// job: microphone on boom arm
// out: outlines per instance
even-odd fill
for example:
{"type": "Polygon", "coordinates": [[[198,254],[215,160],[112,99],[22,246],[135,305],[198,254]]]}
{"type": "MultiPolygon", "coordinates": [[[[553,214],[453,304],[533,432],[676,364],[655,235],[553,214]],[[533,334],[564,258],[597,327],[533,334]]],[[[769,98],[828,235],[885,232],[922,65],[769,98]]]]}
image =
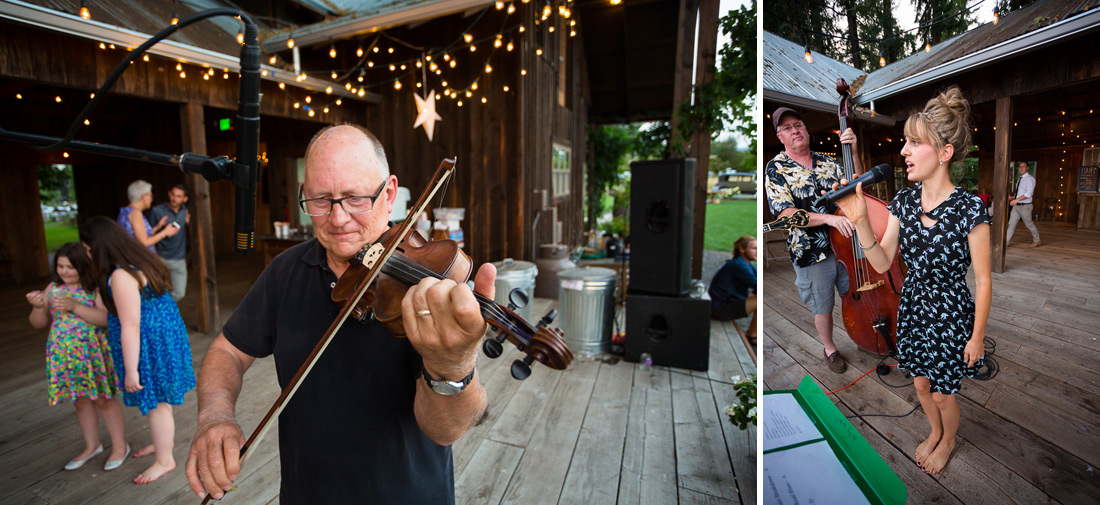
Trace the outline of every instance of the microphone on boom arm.
{"type": "Polygon", "coordinates": [[[260,49],[258,41],[258,31],[254,24],[247,24],[245,30],[245,43],[241,49],[240,68],[241,74],[237,120],[238,124],[236,148],[236,159],[229,177],[235,186],[234,244],[235,252],[240,255],[251,254],[255,244],[255,226],[256,192],[260,174],[258,154],[260,119],[259,115],[260,99],[260,49]]]}
{"type": "Polygon", "coordinates": [[[840,199],[847,195],[855,193],[855,189],[858,183],[863,183],[864,188],[870,186],[886,179],[893,169],[890,164],[880,164],[845,185],[823,195],[815,202],[815,206],[821,206],[827,203],[835,203],[840,199]]]}

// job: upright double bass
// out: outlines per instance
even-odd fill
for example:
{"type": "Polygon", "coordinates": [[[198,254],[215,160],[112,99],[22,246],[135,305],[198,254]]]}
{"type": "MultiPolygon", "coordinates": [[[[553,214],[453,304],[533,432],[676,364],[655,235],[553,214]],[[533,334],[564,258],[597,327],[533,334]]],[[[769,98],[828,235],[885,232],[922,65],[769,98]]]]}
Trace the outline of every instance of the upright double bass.
{"type": "MultiPolygon", "coordinates": [[[[899,254],[894,254],[894,260],[886,272],[879,274],[871,265],[863,253],[857,232],[853,231],[851,237],[844,237],[835,227],[829,232],[836,260],[846,267],[849,280],[849,290],[841,294],[843,323],[846,331],[859,348],[883,356],[896,353],[896,329],[898,309],[905,269],[899,254]]],[[[889,213],[886,202],[871,195],[865,195],[870,225],[879,244],[889,220],[889,213]]],[[[839,128],[841,132],[847,130],[850,96],[848,84],[842,79],[837,79],[837,90],[841,97],[838,107],[839,128]]],[[[843,177],[850,181],[855,178],[851,145],[841,143],[843,177]]],[[[843,216],[843,211],[838,209],[835,214],[843,216]]]]}

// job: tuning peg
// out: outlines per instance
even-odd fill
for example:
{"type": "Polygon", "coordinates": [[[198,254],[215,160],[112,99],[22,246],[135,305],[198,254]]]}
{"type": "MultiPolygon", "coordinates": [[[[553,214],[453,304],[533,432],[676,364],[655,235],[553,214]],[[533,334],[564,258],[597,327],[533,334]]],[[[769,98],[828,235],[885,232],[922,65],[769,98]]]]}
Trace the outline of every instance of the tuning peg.
{"type": "Polygon", "coordinates": [[[537,325],[540,328],[546,327],[553,322],[556,317],[557,313],[557,309],[552,309],[542,317],[537,325]]]}
{"type": "Polygon", "coordinates": [[[498,358],[503,352],[503,346],[498,340],[490,338],[483,341],[483,351],[486,356],[492,359],[498,358]]]}
{"type": "Polygon", "coordinates": [[[531,372],[530,364],[534,362],[534,358],[529,355],[522,360],[516,359],[511,366],[511,373],[514,378],[518,380],[523,380],[530,376],[531,372]]]}
{"type": "Polygon", "coordinates": [[[508,308],[514,311],[524,307],[528,304],[529,298],[527,292],[521,288],[515,288],[508,294],[508,308]]]}

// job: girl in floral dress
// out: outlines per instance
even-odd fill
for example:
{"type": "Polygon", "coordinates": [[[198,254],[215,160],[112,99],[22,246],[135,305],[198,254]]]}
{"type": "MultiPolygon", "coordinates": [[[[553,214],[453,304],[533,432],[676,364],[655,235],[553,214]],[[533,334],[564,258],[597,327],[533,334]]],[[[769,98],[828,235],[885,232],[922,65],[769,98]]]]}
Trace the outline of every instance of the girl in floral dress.
{"type": "Polygon", "coordinates": [[[952,184],[948,172],[951,161],[963,159],[970,144],[969,104],[957,87],[951,87],[929,100],[922,112],[911,115],[904,127],[906,142],[900,154],[905,158],[907,179],[918,184],[899,190],[888,209],[891,217],[880,241],[876,240],[866,217],[866,207],[860,185],[854,195],[837,202],[858,230],[862,248],[875,270],[886,271],[899,248],[908,268],[902,289],[897,320],[897,355],[899,367],[912,372],[918,398],[930,424],[930,436],[916,447],[913,460],[926,472],[933,475],[944,469],[956,445],[956,435],[960,421],[960,408],[956,396],[963,377],[973,377],[983,364],[985,330],[992,299],[989,218],[981,199],[952,184]],[[976,290],[972,296],[965,278],[972,263],[976,290]]]}
{"type": "Polygon", "coordinates": [[[175,468],[173,405],[182,405],[186,393],[196,386],[187,331],[176,304],[168,292],[171,285],[170,271],[159,258],[127,234],[119,224],[105,217],[93,217],[80,227],[80,238],[90,251],[100,285],[105,287],[104,301],[108,311],[108,336],[119,382],[124,385],[123,400],[127,406],[138,407],[148,420],[152,444],[134,454],[137,458],[155,452],[155,461],[133,480],[139,484],[149,483],[175,468]]]}
{"type": "Polygon", "coordinates": [[[79,243],[67,243],[57,252],[54,261],[54,279],[44,290],[27,293],[26,298],[33,307],[28,319],[36,329],[50,327],[46,353],[48,380],[47,390],[49,405],[56,405],[65,400],[73,402],[86,447],[64,467],[73,471],[104,450],[99,439],[98,419],[101,414],[112,441],[111,452],[104,470],[114,470],[124,461],[129,452],[124,436],[124,416],[117,398],[119,394],[109,347],[106,338],[107,311],[99,294],[91,263],[84,248],[79,243]]]}

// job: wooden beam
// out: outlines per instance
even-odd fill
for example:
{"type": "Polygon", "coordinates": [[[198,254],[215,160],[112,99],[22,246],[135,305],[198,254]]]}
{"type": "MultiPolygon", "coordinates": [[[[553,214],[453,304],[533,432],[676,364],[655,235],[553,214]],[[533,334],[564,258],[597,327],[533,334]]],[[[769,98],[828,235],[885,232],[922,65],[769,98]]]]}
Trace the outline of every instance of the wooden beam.
{"type": "MultiPolygon", "coordinates": [[[[692,74],[696,19],[698,14],[698,0],[681,0],[679,10],[678,33],[676,39],[676,45],[673,92],[670,125],[671,136],[670,143],[676,138],[676,133],[679,123],[678,115],[681,104],[690,99],[692,90],[692,74]]],[[[677,155],[674,151],[671,156],[676,157],[677,155]]]]}
{"type": "MultiPolygon", "coordinates": [[[[217,290],[209,183],[199,175],[187,174],[186,183],[194,211],[195,218],[192,224],[192,232],[189,236],[192,242],[199,278],[199,299],[196,305],[198,329],[210,336],[216,332],[219,319],[217,290]]],[[[181,106],[180,114],[181,122],[182,146],[184,151],[202,155],[207,153],[203,108],[200,103],[190,102],[181,106]]]]}
{"type": "Polygon", "coordinates": [[[996,99],[996,110],[995,123],[997,127],[994,135],[995,139],[993,191],[993,216],[991,268],[993,272],[1003,273],[1005,269],[1005,238],[1007,231],[1007,216],[1011,209],[1007,205],[1012,169],[1009,165],[1011,161],[1012,127],[1012,110],[1013,104],[1012,97],[1002,97],[996,99]]]}
{"type": "MultiPolygon", "coordinates": [[[[706,213],[706,203],[710,148],[710,131],[699,131],[694,134],[692,140],[692,154],[696,159],[693,223],[693,252],[692,279],[702,279],[703,254],[706,213]]],[[[711,81],[714,76],[710,70],[715,63],[719,12],[719,0],[699,0],[699,29],[698,52],[696,70],[696,83],[701,84],[711,81]]]]}

